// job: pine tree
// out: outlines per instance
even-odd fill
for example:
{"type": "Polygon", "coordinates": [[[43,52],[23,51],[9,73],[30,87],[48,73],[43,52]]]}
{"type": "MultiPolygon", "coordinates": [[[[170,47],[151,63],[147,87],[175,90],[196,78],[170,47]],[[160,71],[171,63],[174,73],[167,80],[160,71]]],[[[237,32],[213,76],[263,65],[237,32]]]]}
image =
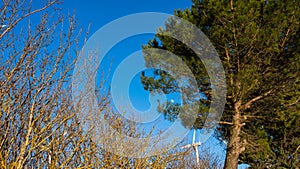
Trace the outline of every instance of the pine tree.
{"type": "MultiPolygon", "coordinates": [[[[217,133],[220,138],[228,141],[225,165],[225,169],[237,168],[239,162],[245,162],[254,167],[280,166],[285,167],[292,167],[299,163],[299,83],[299,61],[300,1],[294,1],[236,1],[230,0],[224,1],[212,0],[194,1],[190,9],[175,11],[175,15],[191,22],[201,29],[214,45],[223,63],[227,81],[227,96],[225,109],[217,133]]],[[[200,92],[206,96],[201,101],[199,116],[193,127],[201,128],[206,117],[206,113],[210,105],[211,91],[211,85],[206,71],[201,61],[189,47],[176,40],[158,32],[155,39],[150,41],[143,49],[158,48],[167,50],[181,57],[194,73],[200,92]]],[[[165,93],[173,93],[178,92],[178,86],[172,76],[163,71],[156,70],[155,77],[143,75],[141,77],[145,89],[152,91],[159,88],[165,93]]],[[[169,110],[180,105],[166,103],[161,111],[167,116],[178,117],[169,110]]],[[[165,25],[166,32],[177,26],[184,26],[179,23],[174,24],[171,19],[165,25]]],[[[148,56],[144,55],[147,63],[148,56]]],[[[192,39],[197,44],[197,39],[192,39]]],[[[152,66],[149,62],[148,66],[152,66]]],[[[186,35],[181,35],[191,38],[186,35]]]]}

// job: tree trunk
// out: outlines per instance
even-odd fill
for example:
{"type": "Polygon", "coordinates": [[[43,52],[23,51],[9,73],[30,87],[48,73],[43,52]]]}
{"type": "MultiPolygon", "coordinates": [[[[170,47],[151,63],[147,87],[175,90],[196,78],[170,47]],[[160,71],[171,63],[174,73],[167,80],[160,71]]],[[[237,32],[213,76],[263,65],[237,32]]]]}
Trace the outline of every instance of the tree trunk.
{"type": "Polygon", "coordinates": [[[241,141],[240,134],[241,136],[241,129],[244,124],[241,121],[241,114],[240,109],[241,101],[239,101],[234,104],[235,109],[235,114],[233,118],[233,125],[231,130],[231,134],[227,148],[226,157],[224,168],[225,169],[237,169],[238,167],[238,162],[239,156],[245,149],[245,141],[241,141]]]}

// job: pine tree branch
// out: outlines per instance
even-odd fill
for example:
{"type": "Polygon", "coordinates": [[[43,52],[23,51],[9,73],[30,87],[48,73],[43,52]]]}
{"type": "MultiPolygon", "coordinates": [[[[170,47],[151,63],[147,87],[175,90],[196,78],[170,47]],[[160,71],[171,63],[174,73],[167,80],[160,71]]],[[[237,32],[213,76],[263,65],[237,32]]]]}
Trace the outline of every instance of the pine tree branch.
{"type": "Polygon", "coordinates": [[[269,91],[252,99],[247,102],[244,106],[244,109],[246,109],[250,108],[253,103],[271,94],[273,90],[269,90],[269,91]]]}
{"type": "MultiPolygon", "coordinates": [[[[289,36],[289,34],[291,30],[290,26],[285,34],[284,40],[283,41],[281,45],[282,50],[283,50],[285,46],[289,36]]],[[[290,23],[292,23],[294,16],[294,11],[290,19],[290,23]]]]}
{"type": "Polygon", "coordinates": [[[296,149],[294,153],[291,155],[294,156],[300,148],[300,144],[296,149]]]}
{"type": "Polygon", "coordinates": [[[231,122],[221,121],[217,122],[220,124],[233,125],[233,123],[231,122]]]}
{"type": "Polygon", "coordinates": [[[288,104],[289,108],[291,106],[297,105],[295,104],[299,103],[300,99],[296,100],[295,102],[288,104]]]}

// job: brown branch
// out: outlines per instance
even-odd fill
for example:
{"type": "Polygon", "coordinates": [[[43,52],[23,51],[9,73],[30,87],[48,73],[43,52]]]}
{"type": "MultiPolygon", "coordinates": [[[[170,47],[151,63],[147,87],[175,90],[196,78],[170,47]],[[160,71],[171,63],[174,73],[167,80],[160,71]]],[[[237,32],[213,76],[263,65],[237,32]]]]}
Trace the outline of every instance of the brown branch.
{"type": "Polygon", "coordinates": [[[300,144],[296,149],[294,153],[291,155],[294,156],[300,148],[300,144]]]}
{"type": "Polygon", "coordinates": [[[220,124],[233,125],[233,123],[231,122],[221,121],[217,122],[220,124]]]}
{"type": "Polygon", "coordinates": [[[25,155],[26,149],[30,142],[30,136],[32,133],[33,128],[34,126],[32,125],[35,107],[37,106],[36,103],[37,105],[36,101],[37,103],[37,98],[39,94],[42,90],[42,88],[38,90],[37,91],[33,99],[33,102],[30,109],[29,118],[29,122],[26,135],[25,137],[25,141],[22,145],[20,151],[18,163],[18,167],[16,168],[20,169],[18,168],[23,168],[23,165],[25,161],[24,159],[25,155]]]}
{"type": "Polygon", "coordinates": [[[250,108],[253,103],[271,94],[273,90],[269,90],[269,91],[252,99],[247,102],[244,106],[245,110],[246,109],[250,108]]]}
{"type": "Polygon", "coordinates": [[[255,116],[247,115],[243,115],[242,118],[246,120],[249,118],[265,118],[262,116],[255,116]]]}
{"type": "MultiPolygon", "coordinates": [[[[288,38],[289,34],[291,30],[289,27],[286,33],[283,41],[281,45],[281,48],[284,49],[285,44],[288,38]]],[[[290,19],[290,22],[291,24],[294,17],[294,13],[293,13],[290,19]]]]}
{"type": "Polygon", "coordinates": [[[48,8],[54,4],[58,2],[56,0],[49,3],[49,4],[41,8],[37,9],[25,14],[18,19],[14,20],[16,21],[14,22],[6,28],[2,34],[0,35],[0,39],[13,28],[22,20],[34,14],[42,11],[48,8]]]}
{"type": "Polygon", "coordinates": [[[300,99],[296,100],[296,101],[289,104],[288,105],[289,107],[297,104],[298,102],[299,104],[300,99]]]}

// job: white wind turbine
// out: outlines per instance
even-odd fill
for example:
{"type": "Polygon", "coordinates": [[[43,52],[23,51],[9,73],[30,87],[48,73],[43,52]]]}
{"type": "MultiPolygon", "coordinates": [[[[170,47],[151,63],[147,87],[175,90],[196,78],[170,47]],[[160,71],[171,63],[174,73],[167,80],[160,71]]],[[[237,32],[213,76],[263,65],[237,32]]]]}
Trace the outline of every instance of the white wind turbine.
{"type": "Polygon", "coordinates": [[[198,148],[201,144],[201,142],[199,141],[195,143],[196,132],[196,128],[195,130],[194,128],[193,139],[191,144],[187,144],[187,145],[180,147],[183,148],[188,148],[192,147],[194,150],[196,155],[196,159],[197,167],[200,168],[200,166],[199,153],[198,148]]]}

